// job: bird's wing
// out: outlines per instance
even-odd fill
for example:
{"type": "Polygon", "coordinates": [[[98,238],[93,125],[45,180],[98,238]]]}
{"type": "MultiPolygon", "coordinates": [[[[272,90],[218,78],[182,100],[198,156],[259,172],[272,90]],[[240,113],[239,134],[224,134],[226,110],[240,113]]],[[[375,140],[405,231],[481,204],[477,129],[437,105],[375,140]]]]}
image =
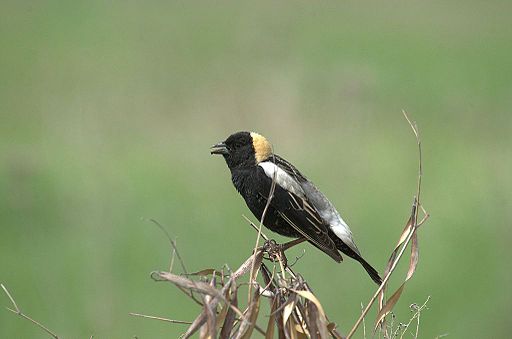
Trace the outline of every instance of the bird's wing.
{"type": "Polygon", "coordinates": [[[361,255],[352,235],[352,232],[348,226],[334,206],[325,195],[294,166],[284,159],[277,155],[274,155],[275,163],[284,171],[295,179],[302,189],[305,198],[313,207],[317,212],[325,223],[330,226],[335,235],[339,238],[355,252],[359,255],[361,255]]]}
{"type": "Polygon", "coordinates": [[[287,161],[278,155],[274,155],[268,160],[273,162],[276,164],[284,171],[294,179],[297,183],[301,184],[308,181],[308,180],[297,168],[287,161]]]}
{"type": "Polygon", "coordinates": [[[342,262],[342,258],[335,245],[329,236],[328,229],[319,216],[316,211],[305,199],[295,196],[293,193],[287,192],[289,200],[283,204],[281,199],[277,199],[270,204],[277,205],[281,205],[279,209],[279,214],[286,222],[300,233],[309,241],[334,259],[338,262],[342,262]]]}
{"type": "MultiPolygon", "coordinates": [[[[278,169],[276,181],[279,183],[281,181],[285,182],[285,186],[291,187],[293,189],[288,189],[306,201],[310,208],[309,210],[314,210],[317,216],[322,220],[324,225],[331,228],[335,235],[339,238],[356,253],[360,256],[360,253],[353,238],[352,233],[348,225],[341,217],[339,213],[334,206],[320,190],[310,181],[295,167],[290,163],[278,155],[273,155],[267,162],[271,164],[266,166],[270,169],[270,165],[276,165],[278,169]]],[[[272,175],[274,171],[264,169],[268,176],[272,175]]]]}
{"type": "Polygon", "coordinates": [[[316,210],[308,201],[299,183],[286,171],[281,167],[269,161],[264,164],[260,163],[261,170],[259,170],[260,175],[266,180],[266,184],[260,186],[259,194],[266,199],[268,199],[272,182],[275,177],[276,185],[270,205],[279,212],[280,217],[310,242],[338,262],[342,261],[341,255],[336,248],[334,243],[329,236],[329,229],[316,210]]]}

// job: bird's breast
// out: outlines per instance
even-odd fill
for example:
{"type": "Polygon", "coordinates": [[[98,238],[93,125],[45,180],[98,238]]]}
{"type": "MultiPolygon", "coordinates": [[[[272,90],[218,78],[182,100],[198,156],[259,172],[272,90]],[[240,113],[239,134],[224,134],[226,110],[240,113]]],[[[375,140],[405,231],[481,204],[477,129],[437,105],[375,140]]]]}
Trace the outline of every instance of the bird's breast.
{"type": "Polygon", "coordinates": [[[232,180],[233,184],[239,193],[245,198],[246,198],[257,193],[258,183],[255,169],[246,168],[244,169],[236,169],[232,170],[232,180]]]}

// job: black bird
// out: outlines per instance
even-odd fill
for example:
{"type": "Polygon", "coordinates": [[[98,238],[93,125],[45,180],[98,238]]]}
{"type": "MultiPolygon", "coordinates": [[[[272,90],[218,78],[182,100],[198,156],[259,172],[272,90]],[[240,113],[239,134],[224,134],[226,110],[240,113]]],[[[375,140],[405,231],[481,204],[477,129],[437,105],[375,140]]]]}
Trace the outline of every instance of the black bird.
{"type": "Polygon", "coordinates": [[[273,180],[275,180],[274,194],[268,207],[263,224],[272,231],[287,237],[304,238],[338,262],[343,260],[339,251],[360,262],[375,283],[380,285],[382,281],[377,271],[367,262],[363,259],[353,239],[351,231],[331,202],[303,175],[291,164],[279,156],[273,153],[271,145],[266,138],[256,133],[243,131],[232,134],[225,141],[212,146],[210,154],[219,154],[223,156],[231,172],[232,180],[235,187],[245,200],[247,205],[254,215],[260,220],[267,202],[271,189],[273,180]]]}

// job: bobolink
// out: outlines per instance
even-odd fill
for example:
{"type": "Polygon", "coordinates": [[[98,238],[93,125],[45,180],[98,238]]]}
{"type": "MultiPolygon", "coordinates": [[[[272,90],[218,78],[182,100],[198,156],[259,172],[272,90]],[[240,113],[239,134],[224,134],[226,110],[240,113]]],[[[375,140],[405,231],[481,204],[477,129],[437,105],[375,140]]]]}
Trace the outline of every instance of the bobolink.
{"type": "Polygon", "coordinates": [[[375,283],[381,284],[381,279],[377,271],[367,262],[363,259],[353,239],[351,231],[331,202],[303,175],[291,164],[279,156],[273,153],[271,145],[265,137],[253,132],[238,132],[228,137],[225,141],[212,146],[210,154],[219,154],[223,156],[231,172],[232,181],[237,191],[241,194],[252,213],[260,220],[266,205],[271,189],[273,180],[275,180],[274,192],[263,221],[263,225],[275,232],[284,236],[298,238],[304,238],[338,262],[343,260],[339,251],[360,262],[375,283]]]}

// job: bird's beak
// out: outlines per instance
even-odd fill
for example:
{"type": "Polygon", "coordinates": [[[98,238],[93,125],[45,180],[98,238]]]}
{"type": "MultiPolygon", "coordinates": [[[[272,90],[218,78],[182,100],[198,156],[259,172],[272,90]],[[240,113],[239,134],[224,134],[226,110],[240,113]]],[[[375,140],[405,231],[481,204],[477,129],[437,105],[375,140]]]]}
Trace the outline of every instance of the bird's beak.
{"type": "Polygon", "coordinates": [[[229,153],[229,152],[225,144],[226,143],[221,142],[214,145],[210,148],[210,152],[212,155],[215,154],[219,154],[224,155],[229,153]]]}

